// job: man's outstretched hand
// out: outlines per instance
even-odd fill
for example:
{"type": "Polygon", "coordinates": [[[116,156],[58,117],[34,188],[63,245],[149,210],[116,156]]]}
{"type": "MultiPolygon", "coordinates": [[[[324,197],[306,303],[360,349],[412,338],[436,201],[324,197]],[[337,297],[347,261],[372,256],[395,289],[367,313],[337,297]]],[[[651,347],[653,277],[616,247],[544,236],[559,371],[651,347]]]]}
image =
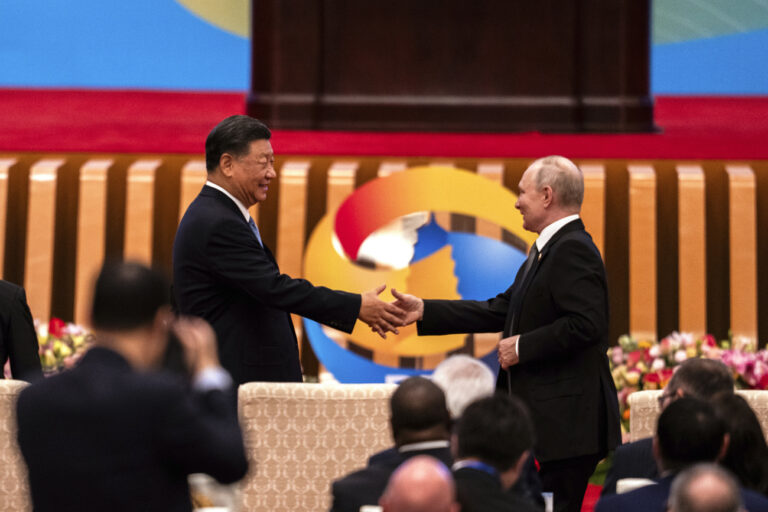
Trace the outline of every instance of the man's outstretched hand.
{"type": "Polygon", "coordinates": [[[386,338],[386,332],[391,332],[398,334],[397,328],[404,325],[403,319],[406,315],[406,312],[396,305],[396,302],[390,303],[380,300],[378,296],[386,287],[386,285],[381,285],[376,288],[363,293],[359,316],[359,319],[369,325],[373,331],[379,334],[382,338],[386,338]]]}
{"type": "Polygon", "coordinates": [[[422,299],[413,295],[400,293],[394,287],[391,291],[396,300],[392,303],[406,314],[402,317],[402,324],[404,327],[422,319],[424,310],[424,303],[422,299]]]}

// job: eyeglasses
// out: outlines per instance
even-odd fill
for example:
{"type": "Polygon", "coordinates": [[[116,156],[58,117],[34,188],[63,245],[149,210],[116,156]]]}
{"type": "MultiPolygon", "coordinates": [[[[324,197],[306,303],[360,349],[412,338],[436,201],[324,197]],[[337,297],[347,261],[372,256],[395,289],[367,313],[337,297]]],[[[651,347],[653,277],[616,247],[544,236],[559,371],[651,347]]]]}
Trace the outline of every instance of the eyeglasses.
{"type": "Polygon", "coordinates": [[[662,408],[664,407],[664,403],[669,399],[674,397],[675,393],[673,392],[669,393],[665,391],[666,392],[662,393],[658,398],[659,407],[662,408]]]}

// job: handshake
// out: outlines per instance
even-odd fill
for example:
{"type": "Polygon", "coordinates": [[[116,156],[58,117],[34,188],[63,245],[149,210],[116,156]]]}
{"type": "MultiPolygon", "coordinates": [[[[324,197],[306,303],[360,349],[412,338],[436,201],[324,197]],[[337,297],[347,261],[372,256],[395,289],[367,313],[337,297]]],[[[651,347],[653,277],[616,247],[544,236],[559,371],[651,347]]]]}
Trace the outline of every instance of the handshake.
{"type": "Polygon", "coordinates": [[[386,285],[381,285],[376,288],[363,293],[359,315],[359,319],[369,325],[372,331],[385,339],[387,331],[398,334],[398,327],[406,326],[421,319],[423,314],[424,306],[423,300],[415,296],[401,293],[393,288],[391,291],[396,300],[392,302],[385,302],[377,296],[386,289],[386,285]]]}

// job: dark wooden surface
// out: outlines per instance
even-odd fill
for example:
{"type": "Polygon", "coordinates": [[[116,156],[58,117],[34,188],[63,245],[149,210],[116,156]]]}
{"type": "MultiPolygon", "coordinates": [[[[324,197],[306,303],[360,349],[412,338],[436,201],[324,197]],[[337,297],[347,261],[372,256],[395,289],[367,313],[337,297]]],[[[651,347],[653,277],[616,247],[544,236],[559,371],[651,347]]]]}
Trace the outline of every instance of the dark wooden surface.
{"type": "Polygon", "coordinates": [[[511,131],[534,130],[561,132],[606,131],[653,131],[653,109],[649,91],[650,0],[538,0],[534,2],[518,0],[365,0],[254,0],[252,32],[252,83],[248,101],[248,113],[279,129],[479,131],[511,131]]]}

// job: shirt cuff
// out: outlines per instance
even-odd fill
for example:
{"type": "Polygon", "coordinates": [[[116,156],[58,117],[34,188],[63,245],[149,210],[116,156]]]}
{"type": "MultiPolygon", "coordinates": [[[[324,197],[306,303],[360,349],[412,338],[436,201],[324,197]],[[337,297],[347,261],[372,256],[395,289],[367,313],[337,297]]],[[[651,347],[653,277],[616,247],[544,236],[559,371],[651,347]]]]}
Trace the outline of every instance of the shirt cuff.
{"type": "Polygon", "coordinates": [[[518,339],[516,344],[515,345],[515,349],[517,358],[519,359],[519,348],[520,344],[521,336],[518,336],[518,339]]]}
{"type": "Polygon", "coordinates": [[[233,381],[227,371],[220,367],[210,367],[201,371],[194,377],[193,384],[193,388],[197,391],[204,392],[212,390],[219,390],[224,391],[231,388],[233,381]]]}

